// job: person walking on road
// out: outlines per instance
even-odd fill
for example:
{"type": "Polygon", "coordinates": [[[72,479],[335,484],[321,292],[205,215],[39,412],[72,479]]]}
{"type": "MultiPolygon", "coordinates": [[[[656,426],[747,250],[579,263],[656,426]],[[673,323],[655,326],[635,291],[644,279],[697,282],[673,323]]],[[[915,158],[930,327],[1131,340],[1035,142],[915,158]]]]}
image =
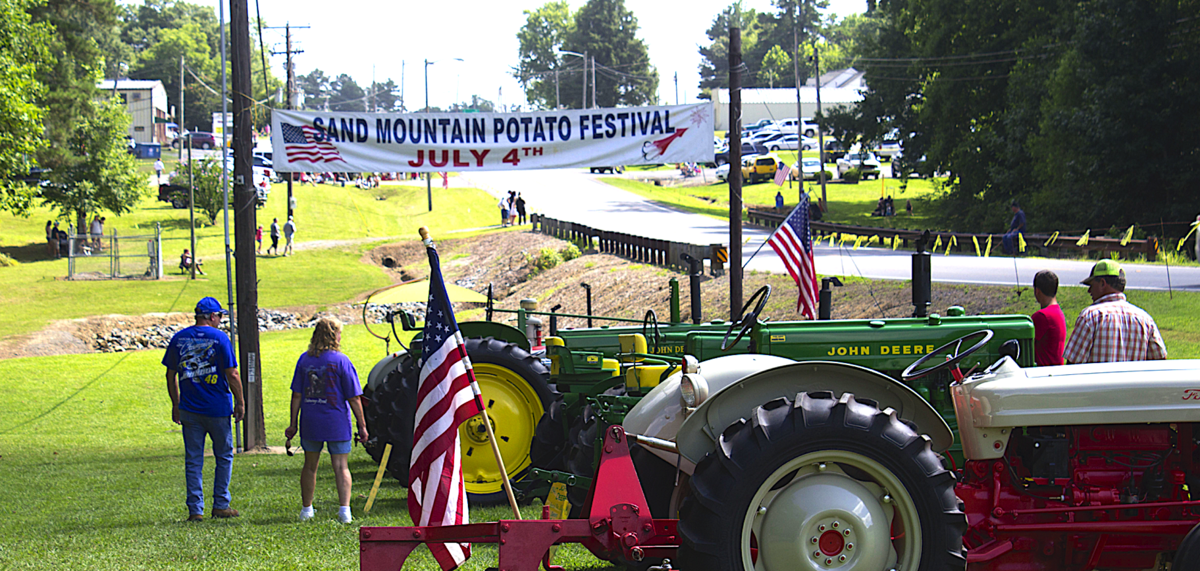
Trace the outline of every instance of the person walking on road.
{"type": "Polygon", "coordinates": [[[1042,270],[1036,274],[1033,281],[1034,295],[1041,308],[1031,316],[1035,329],[1035,361],[1038,366],[1047,366],[1062,365],[1066,331],[1065,318],[1057,301],[1056,296],[1059,282],[1058,277],[1052,270],[1042,270]]]}
{"type": "Polygon", "coordinates": [[[277,218],[273,218],[270,228],[270,237],[272,242],[270,247],[268,248],[267,253],[271,255],[274,250],[274,255],[278,255],[278,245],[280,234],[280,230],[277,218]]]}
{"type": "Polygon", "coordinates": [[[1149,314],[1128,302],[1124,293],[1126,282],[1125,272],[1115,260],[1104,259],[1094,265],[1088,278],[1080,282],[1088,286],[1088,292],[1094,302],[1079,313],[1071,335],[1065,346],[1064,358],[1067,363],[1094,363],[1167,359],[1167,350],[1156,324],[1149,314]]]}
{"type": "Polygon", "coordinates": [[[350,523],[352,519],[350,508],[351,488],[351,474],[348,468],[348,456],[352,448],[350,416],[352,411],[356,422],[359,442],[366,443],[368,436],[360,398],[362,391],[357,373],[351,361],[339,351],[343,325],[336,318],[324,317],[317,322],[307,351],[300,356],[295,368],[291,386],[290,424],[285,431],[285,438],[290,440],[299,432],[304,453],[304,463],[300,479],[302,509],[299,517],[302,522],[314,518],[313,503],[321,451],[327,444],[334,473],[339,502],[338,520],[343,523],[350,523]]]}
{"type": "Polygon", "coordinates": [[[162,184],[162,173],[164,169],[164,163],[158,158],[154,164],[154,168],[156,172],[156,184],[162,184]]]}
{"type": "Polygon", "coordinates": [[[214,518],[238,517],[240,512],[230,507],[231,495],[229,491],[233,459],[233,439],[230,418],[241,421],[245,407],[235,354],[228,336],[218,329],[223,315],[228,314],[214,297],[204,297],[195,306],[195,325],[176,333],[170,341],[162,360],[166,370],[167,391],[171,401],[171,416],[174,423],[181,425],[185,449],[186,504],[189,514],[187,521],[201,521],[204,517],[203,473],[206,436],[211,441],[214,464],[213,507],[211,514],[214,518]]]}
{"type": "Polygon", "coordinates": [[[262,224],[258,225],[255,233],[256,249],[256,255],[261,255],[262,251],[263,231],[262,224]]]}
{"type": "Polygon", "coordinates": [[[287,221],[283,227],[283,232],[286,243],[285,242],[284,256],[290,255],[293,251],[293,241],[296,229],[292,216],[289,216],[287,221]]]}

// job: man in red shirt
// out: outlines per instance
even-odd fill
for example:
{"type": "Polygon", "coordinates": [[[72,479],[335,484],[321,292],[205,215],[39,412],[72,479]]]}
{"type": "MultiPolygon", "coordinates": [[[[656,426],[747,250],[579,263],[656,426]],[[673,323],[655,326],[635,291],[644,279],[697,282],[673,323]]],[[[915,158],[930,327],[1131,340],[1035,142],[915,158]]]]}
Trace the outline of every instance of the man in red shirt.
{"type": "Polygon", "coordinates": [[[1090,276],[1081,283],[1089,286],[1088,291],[1094,302],[1080,313],[1071,336],[1064,349],[1064,359],[1070,363],[1095,363],[1142,360],[1158,360],[1167,358],[1167,350],[1153,318],[1143,310],[1127,302],[1123,291],[1126,284],[1125,272],[1115,260],[1105,259],[1095,264],[1090,276]]]}
{"type": "Polygon", "coordinates": [[[1062,365],[1066,333],[1065,317],[1056,299],[1059,280],[1056,274],[1049,270],[1043,270],[1036,273],[1033,283],[1035,297],[1041,308],[1031,316],[1035,327],[1035,361],[1038,366],[1047,366],[1062,365]]]}

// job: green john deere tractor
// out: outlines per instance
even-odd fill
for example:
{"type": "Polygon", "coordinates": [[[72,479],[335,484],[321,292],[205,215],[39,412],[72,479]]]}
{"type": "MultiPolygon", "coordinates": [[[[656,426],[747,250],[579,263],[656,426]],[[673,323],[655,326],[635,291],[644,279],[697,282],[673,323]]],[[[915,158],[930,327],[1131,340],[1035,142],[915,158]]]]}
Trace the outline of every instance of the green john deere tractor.
{"type": "MultiPolygon", "coordinates": [[[[763,322],[758,319],[771,293],[769,285],[757,291],[744,306],[737,321],[700,323],[699,270],[691,271],[693,324],[680,319],[678,281],[671,279],[671,315],[663,324],[651,310],[641,321],[539,312],[530,302],[513,311],[488,307],[487,321],[460,323],[509,476],[528,498],[543,496],[552,481],[574,483],[574,490],[586,490],[596,456],[595,439],[604,425],[620,423],[629,408],[678,368],[685,354],[704,360],[728,354],[744,353],[773,355],[800,361],[837,361],[861,365],[895,377],[914,359],[944,344],[981,329],[991,329],[996,335],[963,366],[992,363],[1005,353],[1014,356],[1022,366],[1033,366],[1033,325],[1025,315],[968,316],[961,307],[951,307],[945,316],[927,313],[930,297],[929,253],[914,253],[914,318],[872,320],[829,320],[829,284],[837,278],[826,278],[821,297],[823,320],[791,322],[763,322]],[[622,325],[556,330],[555,317],[578,317],[626,323],[622,325]],[[551,318],[550,336],[544,340],[544,353],[533,354],[529,337],[536,337],[541,315],[551,318]],[[494,312],[516,312],[518,328],[490,321],[494,312]]],[[[379,462],[385,442],[394,444],[387,468],[392,475],[406,484],[419,355],[404,351],[391,354],[373,368],[368,379],[366,417],[372,439],[367,450],[379,462]]],[[[470,501],[478,504],[503,502],[501,475],[489,451],[485,427],[468,421],[460,430],[464,476],[470,501]]],[[[947,376],[931,376],[909,384],[955,427],[947,376]]],[[[674,470],[650,454],[633,453],[640,470],[674,470]]],[[[412,317],[402,316],[402,325],[412,329],[412,317]]],[[[419,351],[420,343],[414,340],[411,348],[419,351]]]]}

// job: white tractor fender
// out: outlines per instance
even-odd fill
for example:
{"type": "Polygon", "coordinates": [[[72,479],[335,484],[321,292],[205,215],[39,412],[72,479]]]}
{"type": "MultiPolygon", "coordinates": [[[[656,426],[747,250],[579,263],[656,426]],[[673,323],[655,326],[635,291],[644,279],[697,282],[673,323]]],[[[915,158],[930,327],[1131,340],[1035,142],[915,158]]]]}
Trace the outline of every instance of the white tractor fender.
{"type": "Polygon", "coordinates": [[[364,389],[368,388],[373,391],[381,383],[386,379],[388,374],[399,366],[401,360],[407,355],[408,351],[402,350],[387,355],[373,366],[367,377],[367,383],[364,389]]]}
{"type": "MultiPolygon", "coordinates": [[[[935,409],[913,390],[900,382],[874,370],[852,364],[822,361],[788,362],[774,367],[753,371],[722,387],[710,385],[711,396],[690,413],[678,429],[675,439],[679,452],[688,462],[697,463],[715,448],[721,434],[728,426],[740,419],[749,418],[755,408],[772,400],[782,397],[794,400],[798,393],[828,391],[838,398],[847,393],[855,394],[855,398],[876,400],[881,410],[894,409],[900,418],[913,422],[921,433],[929,436],[934,451],[943,452],[954,442],[954,434],[935,409]]],[[[704,374],[704,362],[699,373],[704,374]]]]}

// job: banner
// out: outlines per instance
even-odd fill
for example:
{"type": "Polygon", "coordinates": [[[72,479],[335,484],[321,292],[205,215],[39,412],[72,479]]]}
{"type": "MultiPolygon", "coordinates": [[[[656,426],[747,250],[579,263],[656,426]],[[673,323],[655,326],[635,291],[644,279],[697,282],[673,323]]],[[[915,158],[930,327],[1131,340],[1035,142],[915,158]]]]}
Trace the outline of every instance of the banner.
{"type": "Polygon", "coordinates": [[[712,104],[708,103],[679,106],[574,110],[519,113],[433,113],[399,114],[273,110],[271,135],[274,169],[284,172],[426,172],[541,169],[662,164],[682,162],[710,162],[714,160],[712,104]]]}

